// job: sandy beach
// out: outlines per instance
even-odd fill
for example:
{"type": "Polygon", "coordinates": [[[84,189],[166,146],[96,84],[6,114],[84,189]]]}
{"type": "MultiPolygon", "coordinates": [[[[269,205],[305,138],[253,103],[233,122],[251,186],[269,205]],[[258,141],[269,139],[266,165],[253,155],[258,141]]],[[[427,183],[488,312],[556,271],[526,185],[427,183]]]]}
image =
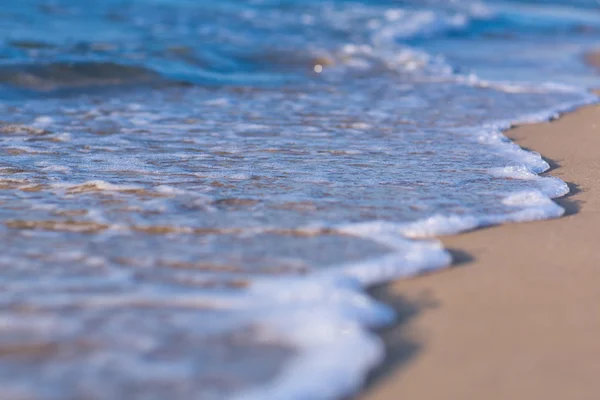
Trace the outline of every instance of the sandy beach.
{"type": "Polygon", "coordinates": [[[454,267],[446,271],[398,282],[375,291],[379,299],[396,307],[400,313],[399,324],[383,333],[389,355],[386,364],[373,374],[372,382],[363,398],[373,400],[412,399],[442,400],[487,399],[600,399],[600,310],[600,260],[598,240],[600,219],[600,105],[592,105],[567,114],[552,122],[515,127],[505,134],[523,147],[540,152],[552,167],[548,173],[569,183],[572,194],[557,200],[566,210],[566,216],[556,220],[506,225],[484,229],[442,239],[446,247],[452,251],[456,261],[454,267]]]}

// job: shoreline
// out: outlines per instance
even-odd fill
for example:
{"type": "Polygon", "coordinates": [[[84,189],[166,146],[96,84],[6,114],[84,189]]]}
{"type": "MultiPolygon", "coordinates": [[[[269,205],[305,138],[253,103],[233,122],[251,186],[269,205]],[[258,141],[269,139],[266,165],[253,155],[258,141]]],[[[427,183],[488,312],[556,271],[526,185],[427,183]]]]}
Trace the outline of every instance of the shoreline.
{"type": "Polygon", "coordinates": [[[454,257],[453,266],[447,270],[389,284],[371,291],[378,300],[395,308],[399,315],[397,324],[381,333],[388,353],[384,364],[374,371],[366,389],[358,398],[372,400],[390,400],[404,398],[440,400],[482,398],[491,400],[513,398],[550,399],[600,399],[600,380],[595,378],[600,367],[600,312],[596,309],[600,303],[600,255],[596,255],[595,233],[600,225],[600,156],[595,153],[600,151],[600,105],[591,105],[563,115],[555,121],[517,126],[503,133],[522,147],[539,152],[552,167],[547,173],[568,183],[571,191],[567,196],[553,200],[565,208],[565,215],[558,219],[494,226],[440,239],[454,257]]]}

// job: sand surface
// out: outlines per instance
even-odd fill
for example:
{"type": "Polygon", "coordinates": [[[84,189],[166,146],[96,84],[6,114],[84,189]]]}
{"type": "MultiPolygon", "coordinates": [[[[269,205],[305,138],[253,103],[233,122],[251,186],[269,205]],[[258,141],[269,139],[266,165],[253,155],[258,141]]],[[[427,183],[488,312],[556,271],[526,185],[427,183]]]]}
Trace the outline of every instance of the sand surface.
{"type": "Polygon", "coordinates": [[[457,265],[449,270],[396,283],[376,290],[379,299],[395,306],[400,312],[399,324],[383,333],[390,352],[386,364],[376,372],[363,398],[371,400],[416,399],[420,400],[521,399],[567,400],[600,399],[600,105],[593,105],[568,114],[553,122],[516,127],[505,134],[522,146],[541,153],[553,166],[549,173],[570,183],[572,194],[558,201],[568,212],[562,219],[493,227],[443,239],[445,246],[453,251],[457,265]]]}

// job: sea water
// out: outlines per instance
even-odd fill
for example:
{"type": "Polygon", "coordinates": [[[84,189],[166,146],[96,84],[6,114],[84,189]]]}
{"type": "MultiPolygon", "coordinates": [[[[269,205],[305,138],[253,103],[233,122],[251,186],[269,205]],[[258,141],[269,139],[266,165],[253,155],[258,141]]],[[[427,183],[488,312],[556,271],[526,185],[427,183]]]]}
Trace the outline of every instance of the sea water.
{"type": "Polygon", "coordinates": [[[600,40],[600,7],[596,1],[346,0],[3,0],[0,12],[0,343],[0,398],[5,399],[335,399],[359,390],[368,371],[385,357],[382,345],[371,329],[393,322],[394,312],[366,296],[365,287],[449,266],[452,259],[434,237],[496,224],[559,217],[564,210],[551,200],[570,191],[566,183],[541,173],[550,167],[539,154],[521,149],[500,133],[516,123],[543,121],[597,99],[587,91],[599,78],[582,59],[600,40]]]}

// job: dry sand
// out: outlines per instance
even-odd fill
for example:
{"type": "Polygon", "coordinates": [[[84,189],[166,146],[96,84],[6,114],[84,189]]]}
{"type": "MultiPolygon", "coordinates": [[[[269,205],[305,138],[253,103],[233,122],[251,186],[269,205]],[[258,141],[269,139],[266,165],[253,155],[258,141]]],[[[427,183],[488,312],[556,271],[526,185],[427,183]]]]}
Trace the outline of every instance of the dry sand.
{"type": "Polygon", "coordinates": [[[446,271],[395,283],[376,290],[378,299],[393,304],[400,312],[399,325],[383,333],[389,353],[387,364],[374,373],[370,386],[360,398],[372,400],[416,399],[420,400],[521,399],[567,400],[600,399],[600,105],[593,105],[568,114],[553,122],[516,127],[505,134],[522,146],[540,152],[552,165],[551,175],[559,177],[571,185],[572,194],[558,201],[568,212],[562,219],[493,227],[443,239],[445,246],[453,251],[458,265],[446,271]]]}

